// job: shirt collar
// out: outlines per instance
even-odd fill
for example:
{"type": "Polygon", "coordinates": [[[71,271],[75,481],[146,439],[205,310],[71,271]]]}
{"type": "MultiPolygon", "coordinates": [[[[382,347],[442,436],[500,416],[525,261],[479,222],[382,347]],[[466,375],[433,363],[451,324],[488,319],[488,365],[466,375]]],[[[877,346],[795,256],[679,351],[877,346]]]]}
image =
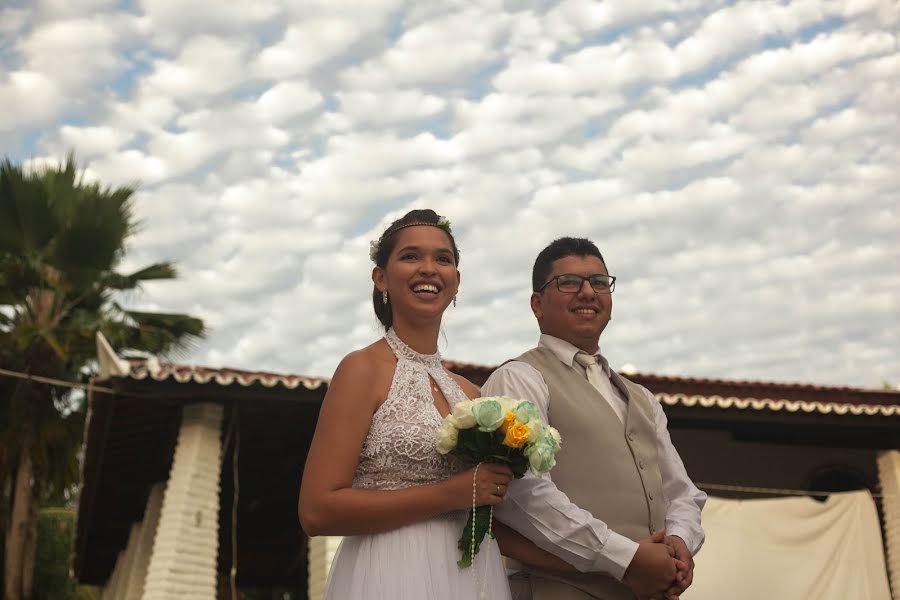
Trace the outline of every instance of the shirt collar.
{"type": "MultiPolygon", "coordinates": [[[[583,351],[566,341],[547,334],[541,334],[538,346],[549,350],[562,362],[570,366],[575,366],[575,355],[583,351]]],[[[607,359],[603,357],[599,349],[594,355],[600,367],[609,378],[611,376],[609,364],[607,359]]]]}

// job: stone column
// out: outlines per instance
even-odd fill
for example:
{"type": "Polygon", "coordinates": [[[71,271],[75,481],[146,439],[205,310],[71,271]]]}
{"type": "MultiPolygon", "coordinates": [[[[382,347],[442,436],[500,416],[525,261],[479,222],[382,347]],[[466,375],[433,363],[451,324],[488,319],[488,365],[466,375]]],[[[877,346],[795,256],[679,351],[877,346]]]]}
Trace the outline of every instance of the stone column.
{"type": "Polygon", "coordinates": [[[183,410],[182,421],[169,479],[166,486],[143,591],[142,600],[216,600],[216,586],[218,539],[218,521],[223,409],[221,405],[210,403],[186,405],[183,410]]]}
{"type": "Polygon", "coordinates": [[[164,490],[164,484],[156,484],[151,489],[138,535],[135,541],[134,555],[122,598],[126,600],[141,600],[143,592],[152,551],[154,538],[158,527],[160,516],[164,490]]]}

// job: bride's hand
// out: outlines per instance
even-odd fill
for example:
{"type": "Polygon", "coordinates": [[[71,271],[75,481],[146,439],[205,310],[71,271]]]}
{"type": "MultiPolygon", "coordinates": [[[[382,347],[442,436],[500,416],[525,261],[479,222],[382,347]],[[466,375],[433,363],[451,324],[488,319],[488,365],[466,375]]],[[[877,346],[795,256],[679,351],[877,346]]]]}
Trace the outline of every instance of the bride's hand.
{"type": "Polygon", "coordinates": [[[512,472],[508,466],[494,463],[482,463],[476,468],[474,467],[448,478],[447,483],[451,490],[451,497],[455,508],[471,508],[473,504],[473,478],[474,480],[474,502],[475,506],[499,504],[505,495],[512,477],[512,472]]]}

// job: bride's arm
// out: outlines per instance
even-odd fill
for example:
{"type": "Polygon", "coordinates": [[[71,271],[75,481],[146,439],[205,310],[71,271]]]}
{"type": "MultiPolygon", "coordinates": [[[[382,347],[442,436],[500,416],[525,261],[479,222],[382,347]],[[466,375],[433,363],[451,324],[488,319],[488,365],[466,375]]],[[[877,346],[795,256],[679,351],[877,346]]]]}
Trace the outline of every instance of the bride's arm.
{"type": "MultiPolygon", "coordinates": [[[[300,522],[307,535],[354,535],[387,531],[453,510],[469,508],[472,504],[473,471],[468,470],[439,483],[396,490],[369,490],[351,488],[360,452],[378,403],[374,383],[378,374],[378,366],[372,356],[364,351],[357,351],[347,356],[337,368],[323,403],[303,474],[298,507],[300,522]]],[[[496,504],[502,499],[495,494],[499,484],[505,489],[510,478],[498,465],[483,465],[477,472],[476,500],[478,504],[496,504]]]]}
{"type": "Polygon", "coordinates": [[[492,527],[502,555],[542,569],[565,572],[579,572],[573,566],[554,555],[547,552],[535,545],[532,541],[500,522],[495,520],[492,527]]]}

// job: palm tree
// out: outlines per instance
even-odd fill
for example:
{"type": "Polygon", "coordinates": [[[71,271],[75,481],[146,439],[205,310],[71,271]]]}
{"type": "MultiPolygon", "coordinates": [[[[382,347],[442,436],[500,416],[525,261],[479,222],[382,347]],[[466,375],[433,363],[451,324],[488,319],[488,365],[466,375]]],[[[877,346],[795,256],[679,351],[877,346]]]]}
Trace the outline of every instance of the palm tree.
{"type": "MultiPolygon", "coordinates": [[[[63,165],[28,172],[6,160],[0,163],[0,366],[33,375],[65,379],[88,378],[94,355],[95,334],[101,331],[115,347],[159,354],[179,349],[204,335],[203,321],[187,315],[128,311],[115,302],[118,292],[137,289],[143,281],[175,278],[175,268],[169,263],[154,264],[125,275],[116,271],[135,226],[132,214],[132,187],[109,189],[79,178],[71,154],[63,165]]],[[[77,480],[77,453],[81,441],[84,407],[68,390],[20,379],[13,385],[0,385],[0,423],[0,485],[8,493],[0,525],[6,525],[4,583],[4,600],[31,598],[38,502],[49,494],[57,496],[77,480]]]]}

